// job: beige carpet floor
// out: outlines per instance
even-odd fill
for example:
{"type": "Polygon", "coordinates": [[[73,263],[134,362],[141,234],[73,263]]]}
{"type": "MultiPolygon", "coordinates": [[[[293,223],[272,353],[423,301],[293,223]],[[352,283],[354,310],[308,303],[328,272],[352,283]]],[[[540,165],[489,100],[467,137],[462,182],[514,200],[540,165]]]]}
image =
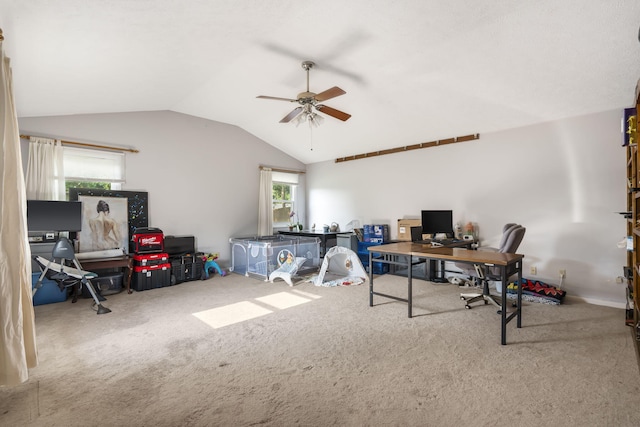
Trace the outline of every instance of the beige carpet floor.
{"type": "MultiPolygon", "coordinates": [[[[109,296],[106,305],[114,312],[96,316],[88,298],[35,307],[40,362],[24,385],[0,389],[0,426],[524,426],[640,426],[640,377],[633,339],[622,310],[569,301],[561,307],[525,302],[521,330],[509,323],[506,346],[500,345],[500,323],[493,305],[464,309],[457,286],[414,281],[414,318],[408,319],[406,304],[376,296],[373,307],[368,307],[368,285],[332,288],[316,287],[307,282],[290,287],[283,282],[270,283],[233,274],[154,290],[109,296]]],[[[406,292],[406,278],[384,275],[375,280],[377,290],[400,295],[406,292]]]]}

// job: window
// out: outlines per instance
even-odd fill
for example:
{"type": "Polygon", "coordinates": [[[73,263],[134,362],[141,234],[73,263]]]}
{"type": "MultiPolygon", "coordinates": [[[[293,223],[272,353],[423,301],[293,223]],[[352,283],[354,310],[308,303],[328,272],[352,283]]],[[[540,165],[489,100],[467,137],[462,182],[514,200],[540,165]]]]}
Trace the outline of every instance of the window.
{"type": "Polygon", "coordinates": [[[290,184],[282,183],[277,183],[273,182],[273,219],[274,225],[281,225],[285,223],[293,222],[295,218],[290,218],[290,213],[295,211],[295,186],[290,184]]]}
{"type": "Polygon", "coordinates": [[[125,157],[124,153],[120,152],[97,150],[69,147],[65,146],[63,151],[66,198],[68,199],[69,192],[69,188],[86,188],[107,189],[117,190],[121,189],[121,183],[125,182],[125,157]]]}
{"type": "Polygon", "coordinates": [[[281,226],[285,226],[292,222],[298,222],[301,220],[297,215],[296,196],[298,184],[298,174],[294,174],[278,172],[272,172],[272,178],[273,222],[274,227],[281,226]],[[291,212],[295,212],[297,216],[290,218],[291,212]]]}

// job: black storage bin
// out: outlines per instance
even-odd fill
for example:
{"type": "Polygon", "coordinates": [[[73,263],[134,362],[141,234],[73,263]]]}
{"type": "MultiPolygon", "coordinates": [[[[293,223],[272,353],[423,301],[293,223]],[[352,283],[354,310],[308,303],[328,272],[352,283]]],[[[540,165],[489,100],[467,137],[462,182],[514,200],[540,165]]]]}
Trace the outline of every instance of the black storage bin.
{"type": "Polygon", "coordinates": [[[164,251],[171,256],[178,256],[195,253],[195,236],[164,236],[164,251]]]}
{"type": "Polygon", "coordinates": [[[203,259],[204,253],[195,253],[197,254],[192,254],[180,256],[175,256],[170,258],[171,268],[171,284],[178,284],[186,281],[199,280],[202,276],[204,265],[203,259]]]}
{"type": "Polygon", "coordinates": [[[185,264],[183,264],[180,257],[174,258],[173,257],[170,259],[171,269],[171,285],[179,284],[186,281],[185,268],[185,264]]]}
{"type": "Polygon", "coordinates": [[[167,263],[168,264],[161,264],[146,266],[134,266],[132,278],[131,288],[137,291],[140,291],[163,287],[171,285],[171,265],[167,263]]]}
{"type": "Polygon", "coordinates": [[[203,271],[204,266],[203,259],[204,254],[200,253],[193,256],[185,256],[188,262],[185,262],[185,275],[187,281],[193,280],[197,280],[201,279],[203,271]]]}

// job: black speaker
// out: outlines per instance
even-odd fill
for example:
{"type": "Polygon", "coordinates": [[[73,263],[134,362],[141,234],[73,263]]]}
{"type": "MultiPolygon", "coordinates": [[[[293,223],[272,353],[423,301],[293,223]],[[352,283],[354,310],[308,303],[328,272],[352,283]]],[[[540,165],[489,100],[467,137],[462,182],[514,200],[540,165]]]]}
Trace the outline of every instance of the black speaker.
{"type": "Polygon", "coordinates": [[[422,239],[422,227],[420,226],[412,226],[410,230],[411,236],[411,240],[412,242],[421,241],[422,239]]]}

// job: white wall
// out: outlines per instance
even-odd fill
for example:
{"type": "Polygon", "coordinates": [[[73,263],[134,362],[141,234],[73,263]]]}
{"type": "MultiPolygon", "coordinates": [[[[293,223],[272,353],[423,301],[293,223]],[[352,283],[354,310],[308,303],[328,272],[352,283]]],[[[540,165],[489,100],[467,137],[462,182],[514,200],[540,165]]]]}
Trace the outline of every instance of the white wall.
{"type": "MultiPolygon", "coordinates": [[[[478,223],[483,244],[497,244],[503,223],[514,221],[527,226],[527,232],[519,251],[525,255],[524,276],[557,285],[559,268],[567,271],[564,287],[571,296],[578,296],[592,302],[622,306],[624,302],[624,285],[615,283],[626,261],[625,251],[615,246],[625,235],[625,222],[616,212],[625,211],[625,150],[620,147],[620,111],[613,111],[501,132],[481,135],[479,140],[341,163],[328,162],[307,165],[307,216],[304,224],[338,222],[343,229],[353,218],[363,223],[389,223],[393,238],[397,234],[396,220],[405,217],[419,217],[421,209],[454,209],[454,221],[478,223]],[[537,266],[537,276],[528,275],[530,266],[537,266]]],[[[230,259],[228,237],[256,234],[257,229],[258,164],[304,170],[304,165],[248,133],[234,126],[170,112],[137,112],[19,119],[21,133],[139,148],[140,154],[127,154],[127,182],[123,190],[149,191],[150,225],[159,227],[167,234],[196,236],[199,250],[220,252],[223,264],[230,259]]],[[[397,146],[420,141],[398,141],[397,146]]]]}
{"type": "MultiPolygon", "coordinates": [[[[238,127],[182,114],[163,111],[108,114],[96,114],[30,118],[19,118],[20,134],[62,138],[66,140],[130,147],[141,151],[136,154],[126,154],[127,181],[122,190],[135,191],[147,191],[149,195],[149,225],[162,229],[165,235],[196,235],[197,249],[204,252],[219,252],[221,263],[227,265],[230,258],[229,237],[252,236],[257,234],[257,215],[259,176],[259,164],[301,170],[306,166],[238,127]]],[[[23,162],[26,161],[28,143],[23,139],[23,162]]]]}
{"type": "MultiPolygon", "coordinates": [[[[524,277],[559,285],[559,268],[567,271],[564,287],[570,296],[578,296],[592,302],[620,306],[624,304],[624,284],[616,284],[616,277],[622,275],[627,253],[615,245],[625,237],[625,220],[617,212],[626,210],[625,150],[621,146],[621,110],[608,112],[489,134],[482,134],[479,140],[341,163],[327,162],[307,165],[309,223],[321,224],[336,220],[343,228],[350,220],[357,219],[362,223],[389,223],[393,239],[397,234],[397,218],[419,217],[421,209],[453,209],[454,221],[478,223],[483,244],[495,245],[506,222],[519,222],[528,229],[518,252],[525,255],[524,277]],[[537,267],[537,276],[529,275],[531,265],[537,267]]],[[[421,141],[399,141],[395,147],[421,141]]]]}

